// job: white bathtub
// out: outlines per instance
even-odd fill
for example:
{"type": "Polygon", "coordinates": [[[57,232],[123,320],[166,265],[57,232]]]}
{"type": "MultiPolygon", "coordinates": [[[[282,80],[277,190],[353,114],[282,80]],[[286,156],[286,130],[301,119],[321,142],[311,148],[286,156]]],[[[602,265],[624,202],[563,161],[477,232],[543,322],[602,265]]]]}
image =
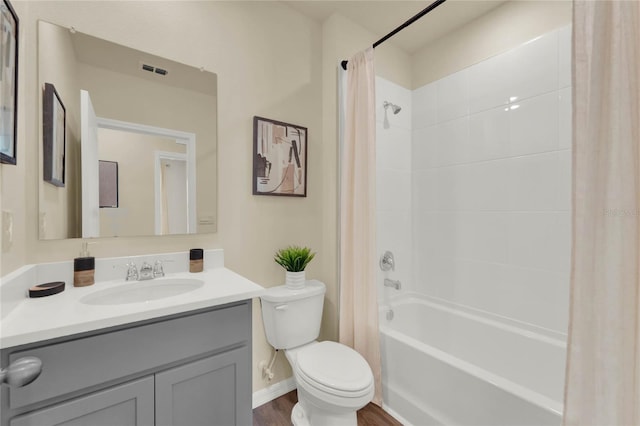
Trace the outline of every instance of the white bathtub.
{"type": "Polygon", "coordinates": [[[540,329],[421,296],[407,295],[382,308],[380,322],[383,371],[384,408],[408,424],[419,425],[511,425],[559,425],[561,421],[566,345],[562,335],[540,329]],[[393,320],[387,320],[385,314],[390,307],[393,311],[393,320]]]}

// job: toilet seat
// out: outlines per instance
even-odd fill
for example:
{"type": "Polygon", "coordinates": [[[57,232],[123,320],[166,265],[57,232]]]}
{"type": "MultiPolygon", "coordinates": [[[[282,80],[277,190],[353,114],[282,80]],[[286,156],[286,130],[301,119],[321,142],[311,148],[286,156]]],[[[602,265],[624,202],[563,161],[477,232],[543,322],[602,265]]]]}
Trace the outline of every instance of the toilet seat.
{"type": "Polygon", "coordinates": [[[369,366],[365,359],[354,350],[344,345],[330,341],[323,341],[302,349],[297,355],[295,370],[300,379],[314,388],[334,396],[339,396],[347,398],[359,398],[370,394],[373,386],[373,375],[369,366]]]}

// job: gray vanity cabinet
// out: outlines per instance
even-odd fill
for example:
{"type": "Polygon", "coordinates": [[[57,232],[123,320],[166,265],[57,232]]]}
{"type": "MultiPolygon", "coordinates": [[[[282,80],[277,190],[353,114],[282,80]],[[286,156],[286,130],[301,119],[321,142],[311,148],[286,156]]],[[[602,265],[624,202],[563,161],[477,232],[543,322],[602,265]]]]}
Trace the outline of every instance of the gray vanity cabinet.
{"type": "Polygon", "coordinates": [[[10,420],[10,426],[115,426],[145,426],[154,424],[154,410],[153,377],[149,377],[115,387],[23,415],[10,420]]]}
{"type": "Polygon", "coordinates": [[[244,417],[240,423],[237,417],[237,406],[240,389],[235,386],[236,378],[240,375],[240,382],[246,382],[249,371],[246,366],[249,361],[247,352],[238,349],[198,361],[157,374],[155,379],[156,413],[155,425],[160,426],[187,425],[250,425],[253,421],[244,417]]]}
{"type": "Polygon", "coordinates": [[[1,350],[2,367],[28,355],[42,360],[42,373],[35,381],[23,387],[0,386],[0,426],[46,426],[50,425],[81,426],[151,426],[250,425],[252,421],[251,399],[251,300],[174,315],[98,331],[1,350]]]}

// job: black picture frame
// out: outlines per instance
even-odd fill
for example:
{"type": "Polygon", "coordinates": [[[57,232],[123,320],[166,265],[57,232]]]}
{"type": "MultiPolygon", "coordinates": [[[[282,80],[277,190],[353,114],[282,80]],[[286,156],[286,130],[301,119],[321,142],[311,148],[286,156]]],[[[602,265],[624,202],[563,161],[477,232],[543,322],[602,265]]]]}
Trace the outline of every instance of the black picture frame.
{"type": "Polygon", "coordinates": [[[0,89],[0,163],[17,165],[17,122],[18,100],[18,65],[19,19],[9,0],[2,0],[0,7],[0,69],[9,69],[8,73],[0,74],[0,86],[9,88],[5,91],[0,89]],[[3,77],[13,79],[7,83],[1,81],[3,77]]]}
{"type": "Polygon", "coordinates": [[[307,197],[307,173],[308,129],[305,127],[266,118],[254,116],[253,147],[253,195],[265,195],[299,197],[307,197]]]}
{"type": "Polygon", "coordinates": [[[57,187],[65,187],[65,182],[66,123],[66,110],[62,101],[53,84],[45,83],[43,95],[43,180],[57,187]]]}
{"type": "Polygon", "coordinates": [[[99,208],[119,208],[119,175],[118,162],[115,161],[99,160],[99,208]]]}

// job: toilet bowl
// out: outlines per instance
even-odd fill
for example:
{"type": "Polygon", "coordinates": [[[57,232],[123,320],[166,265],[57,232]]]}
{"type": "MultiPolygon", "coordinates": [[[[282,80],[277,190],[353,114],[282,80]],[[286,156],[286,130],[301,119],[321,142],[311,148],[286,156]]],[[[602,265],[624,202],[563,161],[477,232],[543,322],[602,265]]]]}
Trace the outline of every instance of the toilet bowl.
{"type": "Polygon", "coordinates": [[[292,367],[298,391],[298,401],[293,410],[291,417],[292,423],[296,426],[357,426],[356,411],[370,402],[374,394],[374,378],[370,367],[364,358],[354,350],[340,343],[329,341],[319,342],[315,340],[318,336],[326,287],[323,283],[313,280],[307,282],[303,289],[289,289],[284,286],[270,288],[261,297],[263,319],[267,341],[277,349],[284,349],[286,356],[292,367]]]}
{"type": "Polygon", "coordinates": [[[318,425],[329,425],[344,426],[357,424],[356,411],[371,401],[374,393],[374,384],[373,375],[369,366],[362,356],[347,346],[332,341],[324,341],[311,343],[302,347],[284,351],[292,367],[298,390],[299,407],[292,414],[292,421],[295,426],[318,425]]]}

